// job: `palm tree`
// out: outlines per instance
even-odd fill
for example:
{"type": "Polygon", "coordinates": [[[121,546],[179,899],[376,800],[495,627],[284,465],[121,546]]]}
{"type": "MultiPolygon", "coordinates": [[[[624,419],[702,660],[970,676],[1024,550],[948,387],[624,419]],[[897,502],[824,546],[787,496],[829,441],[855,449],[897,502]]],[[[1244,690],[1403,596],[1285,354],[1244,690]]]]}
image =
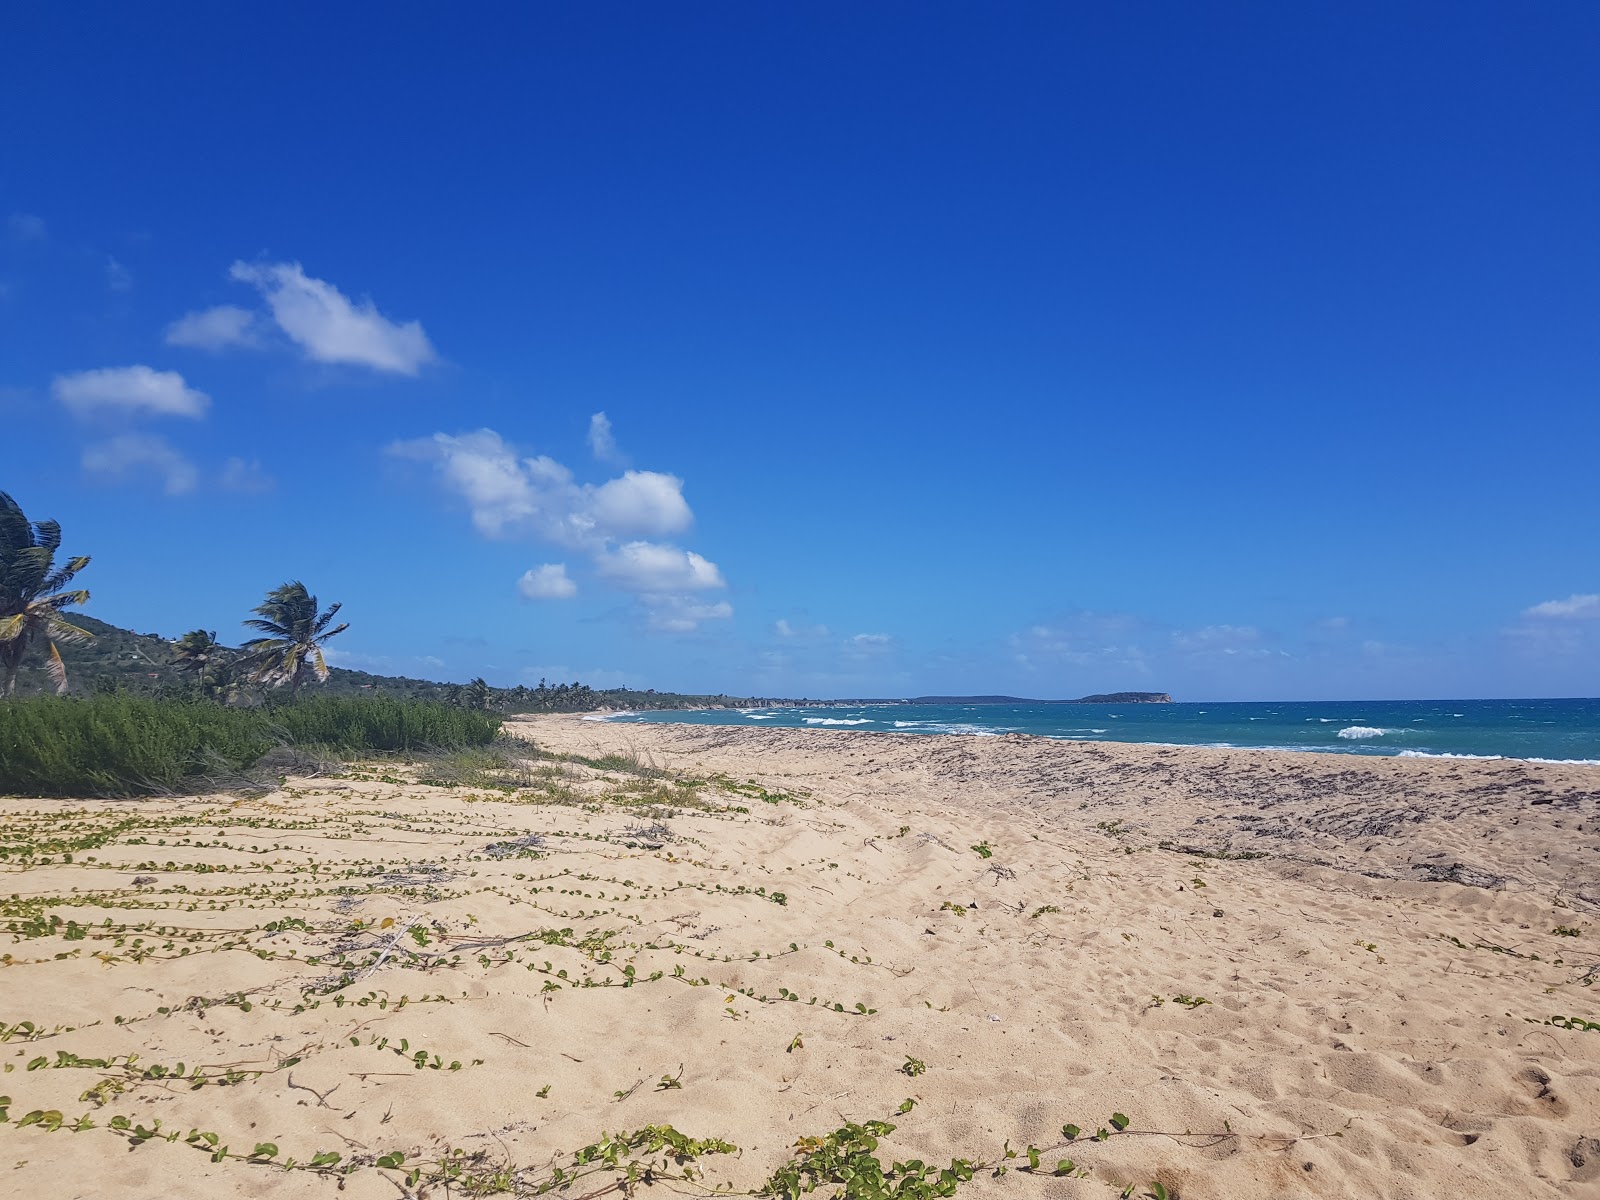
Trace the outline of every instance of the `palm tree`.
{"type": "Polygon", "coordinates": [[[218,642],[214,631],[197,629],[187,633],[174,644],[176,670],[193,677],[198,692],[204,696],[225,701],[237,698],[238,694],[227,649],[218,642]]]}
{"type": "Polygon", "coordinates": [[[482,676],[471,680],[464,689],[462,702],[465,707],[473,709],[486,710],[490,707],[491,690],[482,676]]]}
{"type": "Polygon", "coordinates": [[[33,639],[42,639],[48,647],[47,669],[59,695],[67,690],[67,674],[56,643],[79,643],[92,640],[93,634],[62,619],[61,610],[86,603],[91,595],[83,589],[61,591],[91,560],[86,556],[75,557],[58,567],[53,562],[61,541],[60,523],[54,521],[30,522],[12,496],[0,491],[0,673],[4,674],[0,695],[14,696],[17,673],[25,650],[33,639]]]}
{"type": "Polygon", "coordinates": [[[288,684],[295,695],[309,675],[324,682],[330,674],[321,649],[322,644],[349,627],[347,622],[328,628],[341,606],[337,602],[324,611],[319,611],[317,598],[310,594],[302,582],[290,581],[269,592],[263,604],[253,610],[260,616],[242,623],[266,635],[249,641],[244,647],[256,681],[276,687],[288,684]]]}
{"type": "Polygon", "coordinates": [[[206,671],[220,656],[222,648],[216,638],[215,632],[197,629],[187,633],[174,644],[175,655],[174,666],[181,671],[203,676],[206,671]]]}

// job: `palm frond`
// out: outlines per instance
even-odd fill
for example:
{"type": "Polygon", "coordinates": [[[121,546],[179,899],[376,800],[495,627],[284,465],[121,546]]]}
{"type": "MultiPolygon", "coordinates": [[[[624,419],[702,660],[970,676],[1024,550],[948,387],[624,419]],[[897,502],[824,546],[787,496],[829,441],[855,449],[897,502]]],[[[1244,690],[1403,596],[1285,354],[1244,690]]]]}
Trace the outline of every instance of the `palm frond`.
{"type": "Polygon", "coordinates": [[[344,631],[349,628],[349,623],[346,622],[331,630],[318,636],[313,639],[315,643],[321,643],[344,631]]]}
{"type": "Polygon", "coordinates": [[[85,644],[95,640],[95,635],[90,631],[69,623],[54,615],[45,618],[44,628],[53,645],[56,640],[71,644],[85,644]]]}
{"type": "Polygon", "coordinates": [[[86,590],[79,589],[71,591],[43,597],[33,602],[31,606],[34,610],[44,612],[58,612],[65,608],[80,606],[90,600],[90,593],[86,590]]]}
{"type": "Polygon", "coordinates": [[[342,606],[342,602],[335,602],[316,620],[312,630],[312,634],[320,634],[333,619],[342,606]]]}
{"type": "Polygon", "coordinates": [[[39,586],[42,592],[58,592],[91,562],[89,556],[79,556],[71,559],[46,577],[39,586]]]}
{"type": "Polygon", "coordinates": [[[293,636],[291,630],[282,625],[270,620],[260,619],[247,619],[241,623],[249,628],[255,629],[276,638],[289,638],[293,636]]]}
{"type": "Polygon", "coordinates": [[[34,525],[35,537],[35,544],[53,557],[55,551],[59,548],[61,541],[61,527],[58,521],[52,520],[39,521],[34,525]]]}
{"type": "Polygon", "coordinates": [[[310,659],[313,670],[319,681],[325,682],[329,677],[330,672],[321,650],[313,645],[310,651],[310,659]]]}
{"type": "Polygon", "coordinates": [[[10,642],[23,635],[28,626],[28,613],[24,612],[0,618],[0,643],[10,642]]]}
{"type": "Polygon", "coordinates": [[[68,689],[68,680],[65,666],[55,642],[52,640],[47,642],[49,649],[46,664],[46,668],[50,678],[54,684],[58,695],[64,695],[68,689]]]}

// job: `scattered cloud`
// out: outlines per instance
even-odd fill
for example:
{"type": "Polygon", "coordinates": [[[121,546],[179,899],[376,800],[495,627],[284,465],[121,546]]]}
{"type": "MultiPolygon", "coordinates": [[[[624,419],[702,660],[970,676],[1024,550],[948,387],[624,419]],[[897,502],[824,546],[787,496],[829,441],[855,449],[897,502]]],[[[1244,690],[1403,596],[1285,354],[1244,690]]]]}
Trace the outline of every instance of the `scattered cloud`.
{"type": "MultiPolygon", "coordinates": [[[[488,538],[528,538],[583,553],[599,578],[634,597],[650,628],[673,633],[691,632],[703,622],[732,616],[728,602],[709,603],[696,598],[702,592],[727,587],[719,568],[704,556],[660,539],[688,531],[694,516],[683,494],[683,480],[666,473],[632,470],[599,484],[578,483],[570,469],[547,456],[523,456],[494,430],[484,429],[456,435],[442,434],[391,443],[387,452],[398,458],[431,464],[445,490],[466,502],[475,529],[488,538]]],[[[517,586],[529,599],[571,596],[577,589],[564,564],[549,564],[524,574],[517,586]]]]}
{"type": "Polygon", "coordinates": [[[169,345],[217,351],[234,346],[251,347],[261,344],[255,330],[256,314],[246,309],[230,305],[222,305],[186,314],[167,327],[164,340],[169,345]]]}
{"type": "Polygon", "coordinates": [[[600,575],[625,590],[638,593],[690,592],[724,588],[726,584],[717,566],[700,555],[671,545],[644,541],[631,541],[613,550],[602,551],[596,558],[596,567],[600,575]]]}
{"type": "Polygon", "coordinates": [[[88,418],[105,411],[196,418],[203,416],[211,400],[206,394],[187,386],[179,372],[158,372],[144,364],[125,367],[91,370],[55,377],[51,389],[56,400],[79,418],[88,418]]]}
{"type": "Polygon", "coordinates": [[[631,470],[599,486],[576,484],[570,469],[545,456],[523,458],[492,429],[458,435],[438,433],[431,437],[393,443],[388,452],[402,458],[433,463],[447,489],[467,501],[475,527],[486,536],[532,536],[573,548],[593,550],[608,539],[643,535],[661,536],[682,532],[692,524],[693,514],[682,494],[682,481],[673,475],[631,470]]]}
{"type": "Polygon", "coordinates": [[[693,524],[692,513],[682,494],[682,480],[672,475],[646,471],[628,470],[620,477],[602,484],[589,495],[589,510],[596,529],[604,534],[634,534],[667,535],[683,532],[693,524]]]}
{"type": "Polygon", "coordinates": [[[601,462],[620,464],[626,461],[615,440],[612,423],[605,412],[601,411],[591,415],[588,437],[588,442],[593,456],[601,462]]]}
{"type": "Polygon", "coordinates": [[[1594,594],[1573,594],[1565,599],[1546,601],[1526,609],[1523,615],[1530,618],[1545,619],[1600,618],[1600,593],[1594,594]]]}
{"type": "Polygon", "coordinates": [[[724,601],[714,602],[701,602],[679,595],[642,595],[641,600],[649,615],[649,624],[652,629],[670,633],[688,633],[696,631],[702,622],[732,618],[733,612],[732,605],[724,601]]]}
{"type": "Polygon", "coordinates": [[[788,640],[819,640],[827,638],[830,632],[826,625],[820,624],[810,626],[793,624],[786,619],[778,619],[774,624],[774,632],[780,638],[788,640]]]}
{"type": "Polygon", "coordinates": [[[81,465],[86,473],[104,482],[119,483],[151,474],[161,481],[163,490],[169,497],[194,491],[200,475],[195,466],[164,438],[155,435],[125,434],[87,447],[82,454],[81,465]]]}
{"type": "Polygon", "coordinates": [[[524,599],[565,599],[575,596],[578,590],[576,582],[569,577],[564,563],[542,564],[525,572],[518,582],[518,591],[524,599]]]}
{"type": "Polygon", "coordinates": [[[45,221],[36,215],[21,213],[13,213],[7,219],[7,231],[14,240],[24,242],[38,242],[48,240],[48,231],[45,221]]]}
{"type": "Polygon", "coordinates": [[[108,257],[106,264],[106,283],[108,290],[115,292],[127,292],[133,290],[133,276],[131,271],[114,257],[108,257]]]}
{"type": "Polygon", "coordinates": [[[864,649],[871,648],[879,648],[889,645],[893,640],[891,635],[879,633],[859,633],[849,638],[848,642],[852,647],[864,649]]]}
{"type": "Polygon", "coordinates": [[[1193,654],[1216,655],[1261,654],[1274,653],[1262,646],[1263,634],[1255,626],[1210,625],[1199,629],[1175,631],[1172,635],[1173,645],[1181,651],[1193,654]]]}
{"type": "Polygon", "coordinates": [[[218,484],[223,490],[245,494],[261,494],[272,491],[276,485],[276,480],[265,471],[258,460],[248,460],[238,457],[231,457],[225,461],[218,478],[218,484]]]}
{"type": "Polygon", "coordinates": [[[279,328],[315,362],[363,365],[379,371],[413,376],[438,358],[419,321],[396,323],[382,315],[369,298],[355,303],[328,282],[308,276],[299,263],[253,263],[235,262],[230,271],[231,278],[255,286],[265,299],[279,328]]]}
{"type": "Polygon", "coordinates": [[[1013,635],[1008,641],[1014,660],[1024,668],[1056,670],[1063,666],[1124,671],[1143,675],[1149,672],[1149,653],[1143,643],[1158,630],[1152,623],[1129,614],[1084,611],[1065,615],[1048,623],[1036,624],[1023,633],[1013,635]]]}

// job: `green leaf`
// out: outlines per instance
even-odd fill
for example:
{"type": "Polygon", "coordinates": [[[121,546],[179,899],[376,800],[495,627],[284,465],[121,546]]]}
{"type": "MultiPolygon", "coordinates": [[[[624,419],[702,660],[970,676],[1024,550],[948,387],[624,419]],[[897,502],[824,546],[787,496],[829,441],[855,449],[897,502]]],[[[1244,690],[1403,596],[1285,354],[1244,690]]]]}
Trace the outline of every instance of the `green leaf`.
{"type": "Polygon", "coordinates": [[[1112,1114],[1109,1121],[1112,1127],[1118,1132],[1124,1131],[1128,1126],[1130,1122],[1128,1117],[1122,1113],[1118,1112],[1112,1114]]]}
{"type": "Polygon", "coordinates": [[[313,1167],[335,1166],[341,1159],[341,1154],[337,1152],[325,1151],[316,1154],[309,1163],[313,1167]]]}
{"type": "Polygon", "coordinates": [[[1071,1175],[1076,1169],[1076,1165],[1071,1159],[1066,1158],[1059,1160],[1055,1169],[1054,1174],[1059,1175],[1071,1175]]]}
{"type": "Polygon", "coordinates": [[[404,1160],[404,1154],[399,1151],[393,1151],[378,1158],[375,1163],[377,1167],[396,1169],[400,1167],[404,1160]]]}
{"type": "Polygon", "coordinates": [[[914,1107],[916,1101],[912,1098],[906,1098],[896,1110],[897,1114],[902,1114],[909,1113],[914,1107]]]}
{"type": "Polygon", "coordinates": [[[1078,1126],[1070,1124],[1062,1125],[1062,1133],[1064,1138],[1069,1142],[1074,1141],[1080,1136],[1081,1130],[1078,1126]]]}
{"type": "Polygon", "coordinates": [[[1150,1195],[1156,1200],[1169,1200],[1169,1195],[1164,1185],[1159,1182],[1152,1182],[1150,1185],[1150,1195]]]}
{"type": "Polygon", "coordinates": [[[263,1142],[256,1145],[249,1157],[271,1159],[276,1157],[279,1152],[279,1148],[275,1143],[263,1142]]]}

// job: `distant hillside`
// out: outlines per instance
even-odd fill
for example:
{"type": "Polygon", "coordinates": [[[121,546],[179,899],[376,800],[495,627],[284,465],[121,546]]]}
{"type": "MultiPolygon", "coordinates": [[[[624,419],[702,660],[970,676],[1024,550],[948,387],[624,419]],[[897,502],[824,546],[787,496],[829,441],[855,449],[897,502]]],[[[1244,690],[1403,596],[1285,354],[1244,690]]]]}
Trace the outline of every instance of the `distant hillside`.
{"type": "MultiPolygon", "coordinates": [[[[187,692],[193,685],[176,667],[173,643],[160,635],[136,633],[80,613],[68,613],[68,620],[96,635],[92,644],[59,646],[72,693],[82,695],[105,690],[123,690],[144,694],[187,692]]],[[[492,708],[509,713],[619,709],[658,709],[762,706],[781,702],[772,699],[615,689],[597,690],[577,682],[544,685],[537,687],[489,688],[486,698],[492,708]]],[[[465,690],[462,684],[372,673],[334,667],[327,682],[315,685],[317,694],[340,695],[378,694],[459,702],[465,690]]],[[[18,679],[18,695],[40,695],[54,692],[45,667],[45,653],[37,644],[25,655],[18,679]]]]}
{"type": "MultiPolygon", "coordinates": [[[[1172,703],[1168,693],[1126,692],[1089,696],[1076,700],[1041,700],[1007,696],[929,696],[848,701],[692,694],[626,689],[597,690],[577,682],[544,685],[538,687],[490,688],[486,697],[493,708],[509,713],[756,707],[784,705],[830,705],[839,703],[994,704],[1172,703]]],[[[108,689],[150,694],[187,691],[193,684],[176,668],[173,643],[158,634],[133,632],[80,613],[68,613],[69,621],[97,635],[91,644],[60,647],[72,693],[82,695],[108,689]]],[[[334,667],[327,682],[316,686],[317,693],[335,695],[380,694],[452,702],[461,701],[464,684],[378,674],[334,667]]],[[[18,695],[38,695],[53,692],[42,651],[37,645],[26,654],[18,679],[18,695]]]]}

